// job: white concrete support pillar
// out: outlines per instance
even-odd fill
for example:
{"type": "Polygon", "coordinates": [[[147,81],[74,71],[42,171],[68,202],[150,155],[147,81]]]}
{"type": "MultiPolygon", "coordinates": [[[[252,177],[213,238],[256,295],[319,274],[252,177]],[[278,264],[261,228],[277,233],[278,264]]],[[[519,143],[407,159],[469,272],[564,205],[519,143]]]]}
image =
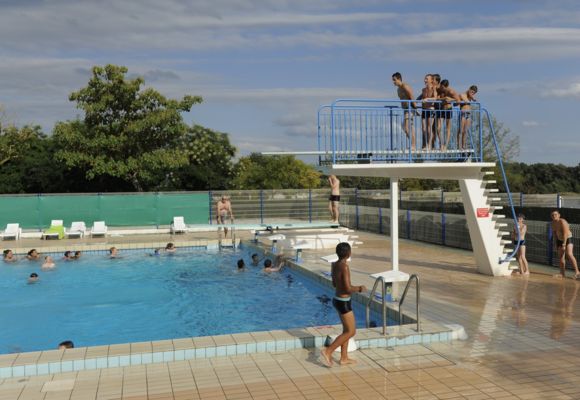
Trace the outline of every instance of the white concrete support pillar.
{"type": "Polygon", "coordinates": [[[398,254],[399,246],[398,213],[399,191],[398,178],[390,177],[390,190],[391,206],[390,204],[391,216],[390,232],[391,240],[391,248],[392,270],[397,272],[399,269],[399,252],[398,254]]]}

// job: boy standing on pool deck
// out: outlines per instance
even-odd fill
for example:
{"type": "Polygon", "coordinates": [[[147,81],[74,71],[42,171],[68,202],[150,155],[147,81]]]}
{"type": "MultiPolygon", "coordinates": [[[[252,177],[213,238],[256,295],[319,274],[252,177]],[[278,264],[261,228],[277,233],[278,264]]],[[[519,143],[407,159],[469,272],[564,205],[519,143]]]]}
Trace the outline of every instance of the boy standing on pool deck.
{"type": "Polygon", "coordinates": [[[339,223],[339,212],[340,190],[340,182],[338,178],[334,175],[330,175],[328,179],[329,184],[331,188],[331,194],[329,198],[329,209],[331,217],[333,223],[339,223]]]}
{"type": "Polygon", "coordinates": [[[340,365],[357,363],[356,361],[348,358],[348,345],[350,338],[354,337],[356,332],[356,322],[351,302],[351,293],[367,291],[365,286],[355,286],[351,285],[350,272],[347,261],[351,254],[351,247],[347,242],[337,244],[336,253],[338,257],[338,261],[332,263],[331,272],[333,285],[336,289],[333,304],[339,315],[343,326],[343,333],[336,338],[329,346],[321,350],[321,355],[320,360],[326,367],[331,367],[333,363],[332,354],[338,347],[341,347],[341,352],[340,365]]]}
{"type": "Polygon", "coordinates": [[[575,270],[575,279],[580,279],[580,273],[576,259],[573,254],[572,232],[571,231],[568,223],[565,219],[561,218],[558,210],[553,210],[551,214],[553,237],[556,240],[558,255],[560,262],[560,269],[561,277],[565,279],[566,257],[570,261],[575,270]]]}

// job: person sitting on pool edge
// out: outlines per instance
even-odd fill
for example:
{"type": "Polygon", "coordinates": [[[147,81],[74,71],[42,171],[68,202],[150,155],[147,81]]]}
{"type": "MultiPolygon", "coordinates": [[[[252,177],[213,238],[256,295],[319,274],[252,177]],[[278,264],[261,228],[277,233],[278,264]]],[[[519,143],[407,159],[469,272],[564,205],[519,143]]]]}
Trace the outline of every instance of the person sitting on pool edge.
{"type": "Polygon", "coordinates": [[[74,343],[70,340],[66,340],[58,344],[58,350],[64,350],[74,348],[74,343]]]}
{"type": "Polygon", "coordinates": [[[170,242],[169,244],[168,242],[165,248],[165,251],[169,253],[174,253],[176,250],[176,248],[174,244],[170,242]]]}
{"type": "Polygon", "coordinates": [[[281,271],[285,264],[286,259],[281,255],[278,255],[275,260],[274,268],[272,265],[272,261],[269,259],[264,260],[264,265],[263,272],[277,272],[281,271]]]}
{"type": "Polygon", "coordinates": [[[41,267],[43,269],[54,269],[56,266],[51,256],[45,256],[44,261],[44,262],[41,267]]]}
{"type": "Polygon", "coordinates": [[[38,274],[33,272],[34,273],[31,273],[27,281],[28,284],[32,284],[38,282],[39,278],[38,274]]]}
{"type": "Polygon", "coordinates": [[[26,258],[31,261],[36,261],[40,259],[40,255],[36,249],[30,249],[32,250],[28,251],[26,258]]]}
{"type": "Polygon", "coordinates": [[[17,260],[12,251],[13,250],[8,249],[3,251],[3,258],[4,262],[16,262],[17,260]]]}

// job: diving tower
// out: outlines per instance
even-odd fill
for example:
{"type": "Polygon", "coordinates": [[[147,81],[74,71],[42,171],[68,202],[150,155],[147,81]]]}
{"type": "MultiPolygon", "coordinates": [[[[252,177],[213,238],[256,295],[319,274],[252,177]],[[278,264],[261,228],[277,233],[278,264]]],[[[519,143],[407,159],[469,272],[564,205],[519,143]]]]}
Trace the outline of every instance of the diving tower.
{"type": "MultiPolygon", "coordinates": [[[[494,276],[503,276],[511,274],[510,264],[519,248],[509,249],[505,246],[511,242],[510,220],[515,221],[516,216],[498,144],[489,112],[479,103],[462,104],[463,110],[457,105],[436,107],[433,102],[423,109],[421,102],[395,100],[367,99],[338,99],[329,105],[321,106],[318,111],[318,151],[292,152],[292,154],[317,155],[319,167],[322,172],[339,176],[380,177],[390,178],[390,207],[391,221],[398,221],[399,179],[411,178],[457,180],[461,190],[467,223],[478,271],[483,274],[494,276]],[[493,178],[495,171],[499,169],[508,201],[507,210],[509,216],[501,212],[505,205],[499,203],[497,183],[493,178]]],[[[398,223],[391,223],[392,270],[399,271],[398,223]]],[[[272,155],[283,153],[267,152],[272,155]]]]}

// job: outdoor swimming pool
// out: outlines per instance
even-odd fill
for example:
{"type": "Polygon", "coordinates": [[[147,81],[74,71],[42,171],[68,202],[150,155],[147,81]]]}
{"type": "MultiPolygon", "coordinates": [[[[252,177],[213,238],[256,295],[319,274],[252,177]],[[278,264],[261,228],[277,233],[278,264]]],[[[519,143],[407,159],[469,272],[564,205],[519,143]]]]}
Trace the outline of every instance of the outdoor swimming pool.
{"type": "MultiPolygon", "coordinates": [[[[39,262],[23,260],[13,264],[3,262],[0,266],[0,353],[21,352],[54,349],[62,340],[72,340],[77,347],[245,332],[337,324],[341,323],[331,303],[332,292],[295,271],[286,268],[280,273],[263,273],[261,267],[250,266],[250,250],[205,250],[191,249],[155,257],[149,256],[147,250],[121,251],[121,259],[109,259],[105,253],[89,254],[76,261],[63,261],[54,256],[58,268],[52,271],[41,271],[39,262]],[[40,281],[34,284],[27,284],[27,277],[33,272],[39,273],[40,281]],[[248,266],[240,273],[235,264],[242,257],[248,266]]],[[[354,303],[359,327],[364,324],[364,307],[354,303]]]]}

